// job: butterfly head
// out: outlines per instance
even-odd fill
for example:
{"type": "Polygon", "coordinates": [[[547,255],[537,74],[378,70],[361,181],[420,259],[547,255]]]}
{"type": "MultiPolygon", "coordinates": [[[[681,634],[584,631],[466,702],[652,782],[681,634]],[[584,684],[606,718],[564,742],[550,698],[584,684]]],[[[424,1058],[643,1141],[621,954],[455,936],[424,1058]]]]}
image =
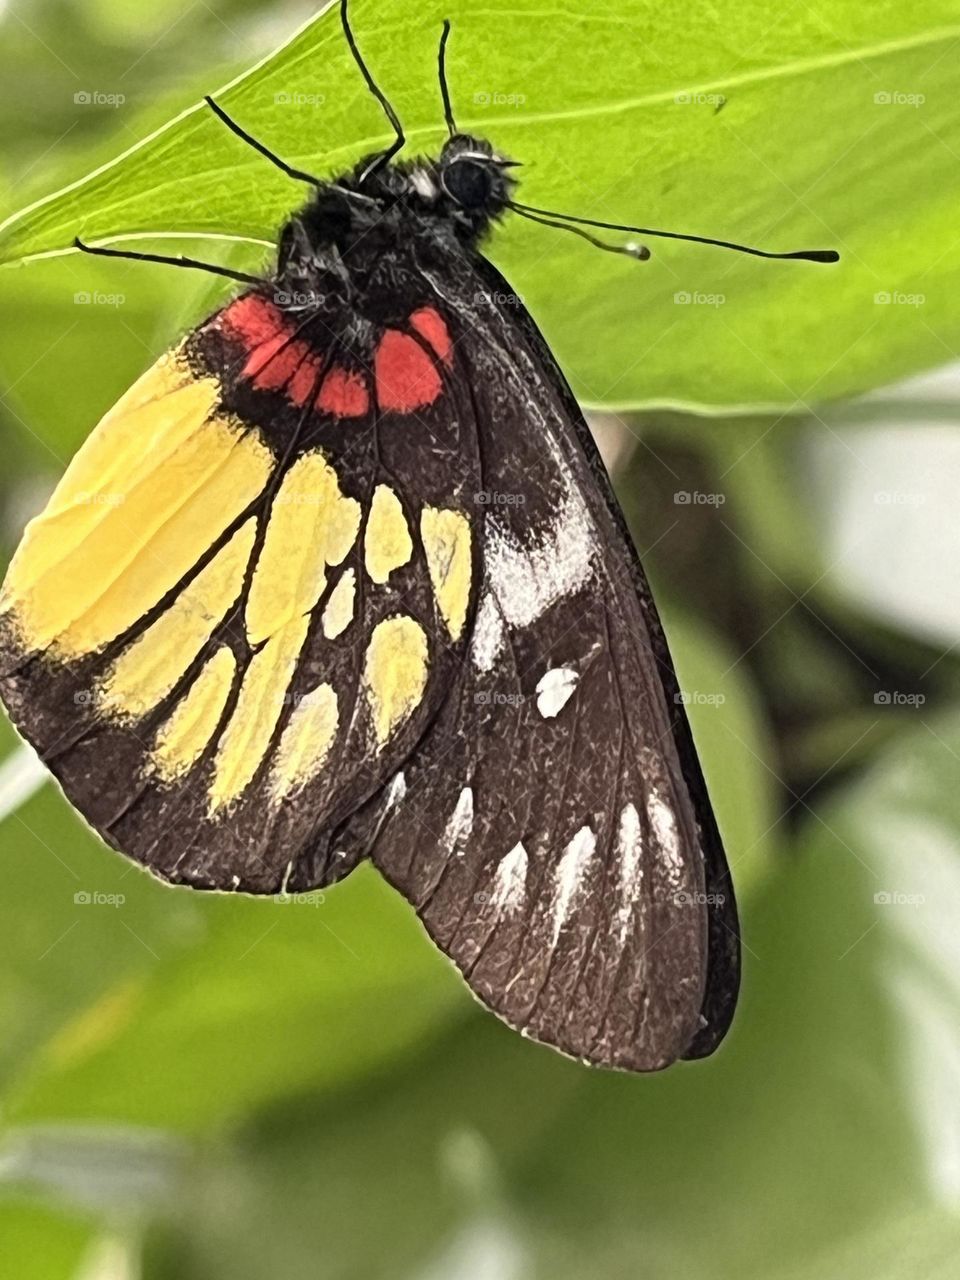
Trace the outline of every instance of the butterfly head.
{"type": "Polygon", "coordinates": [[[463,134],[456,134],[445,143],[437,165],[437,178],[442,191],[457,209],[469,214],[480,214],[488,219],[498,216],[506,206],[516,182],[507,171],[518,163],[499,156],[488,141],[463,134]]]}
{"type": "Polygon", "coordinates": [[[471,238],[478,236],[507,208],[516,183],[509,171],[520,163],[499,155],[488,140],[456,132],[446,142],[437,158],[390,164],[378,169],[372,167],[377,157],[367,157],[357,165],[350,184],[356,192],[386,204],[399,204],[414,208],[423,215],[448,220],[471,238]]]}
{"type": "Polygon", "coordinates": [[[427,224],[448,224],[462,241],[476,242],[509,205],[516,183],[509,171],[519,163],[499,155],[488,140],[456,132],[447,140],[437,158],[377,165],[378,155],[369,156],[360,161],[351,174],[325,186],[311,205],[323,208],[326,223],[334,192],[354,232],[361,231],[368,238],[372,225],[379,224],[385,212],[394,211],[400,216],[412,211],[427,224]],[[350,193],[345,204],[341,198],[350,193]]]}

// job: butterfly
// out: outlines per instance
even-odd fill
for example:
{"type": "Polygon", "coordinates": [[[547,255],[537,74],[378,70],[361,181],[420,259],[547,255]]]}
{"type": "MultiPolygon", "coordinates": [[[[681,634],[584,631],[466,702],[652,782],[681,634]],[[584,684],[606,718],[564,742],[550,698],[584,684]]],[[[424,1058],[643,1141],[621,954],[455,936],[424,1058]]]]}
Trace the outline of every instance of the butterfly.
{"type": "MultiPolygon", "coordinates": [[[[268,160],[313,189],[308,203],[283,226],[274,270],[261,278],[193,260],[82,245],[87,252],[206,269],[245,286],[143,375],[92,432],[14,554],[0,596],[0,693],[17,728],[35,746],[71,801],[109,844],[172,884],[264,895],[328,887],[367,859],[405,896],[481,1002],[522,1033],[589,1063],[642,1072],[711,1053],[729,1028],[739,988],[739,931],[731,879],[658,616],[639,560],[581,411],[534,320],[479,247],[496,221],[511,212],[581,236],[602,248],[643,259],[647,248],[601,241],[593,228],[639,231],[520,204],[511,160],[456,128],[443,64],[450,23],[444,24],[438,63],[448,138],[437,158],[402,161],[403,127],[360,55],[342,0],[341,22],[353,59],[396,133],[390,146],[330,181],[288,166],[208,99],[221,121],[268,160]]],[[[764,256],[835,260],[829,251],[777,254],[764,256]]]]}

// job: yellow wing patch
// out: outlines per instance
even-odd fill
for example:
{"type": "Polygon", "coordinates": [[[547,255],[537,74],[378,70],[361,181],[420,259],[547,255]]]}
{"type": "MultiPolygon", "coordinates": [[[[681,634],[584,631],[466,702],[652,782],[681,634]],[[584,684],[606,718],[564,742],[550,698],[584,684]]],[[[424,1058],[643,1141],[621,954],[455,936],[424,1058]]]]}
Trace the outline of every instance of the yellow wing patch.
{"type": "Polygon", "coordinates": [[[372,716],[378,748],[382,748],[395,730],[414,712],[421,701],[428,674],[428,646],[426,633],[414,619],[405,615],[397,615],[383,620],[374,628],[365,656],[363,680],[372,716]]]}
{"type": "Polygon", "coordinates": [[[215,412],[220,390],[215,378],[196,378],[172,355],[160,359],[105,417],[72,461],[44,512],[30,523],[9,569],[0,601],[0,613],[9,611],[26,652],[49,648],[62,661],[94,652],[129,628],[181,580],[196,562],[199,548],[207,548],[263,490],[273,465],[272,453],[238,421],[215,412]]]}
{"type": "Polygon", "coordinates": [[[99,704],[108,712],[139,718],[156,706],[171,691],[201,650],[228,609],[239,598],[256,533],[256,521],[251,517],[158,619],[122,653],[105,680],[99,704]]]}
{"type": "Polygon", "coordinates": [[[365,568],[373,583],[385,584],[391,572],[407,563],[412,555],[413,545],[400,500],[388,485],[378,484],[374,491],[365,534],[364,545],[365,568]]]}
{"type": "Polygon", "coordinates": [[[442,615],[453,640],[459,639],[464,627],[470,596],[472,568],[471,561],[471,530],[467,518],[458,511],[425,507],[421,515],[421,535],[433,589],[442,615]]]}
{"type": "Polygon", "coordinates": [[[213,777],[209,794],[209,807],[212,813],[238,798],[252,779],[269,748],[309,626],[309,616],[301,616],[285,624],[254,654],[245,672],[236,706],[218,744],[213,777]]]}
{"type": "Polygon", "coordinates": [[[256,567],[246,607],[246,628],[250,644],[258,644],[315,606],[325,588],[326,567],[340,564],[349,552],[358,534],[361,513],[359,503],[341,493],[336,473],[320,452],[304,454],[288,471],[273,502],[263,548],[256,567]]]}
{"type": "Polygon", "coordinates": [[[325,638],[330,639],[336,638],[346,630],[353,618],[355,605],[356,577],[354,570],[350,568],[344,572],[331,593],[322,615],[322,627],[325,638]]]}
{"type": "Polygon", "coordinates": [[[223,713],[236,673],[236,660],[230,648],[223,645],[205,664],[190,689],[158,732],[156,742],[151,755],[151,762],[160,778],[168,782],[185,774],[199,758],[215,733],[223,713]]]}
{"type": "Polygon", "coordinates": [[[274,801],[280,801],[307,783],[324,763],[334,742],[339,722],[337,694],[329,684],[323,683],[302,698],[295,709],[282,735],[271,772],[271,795],[274,801]]]}

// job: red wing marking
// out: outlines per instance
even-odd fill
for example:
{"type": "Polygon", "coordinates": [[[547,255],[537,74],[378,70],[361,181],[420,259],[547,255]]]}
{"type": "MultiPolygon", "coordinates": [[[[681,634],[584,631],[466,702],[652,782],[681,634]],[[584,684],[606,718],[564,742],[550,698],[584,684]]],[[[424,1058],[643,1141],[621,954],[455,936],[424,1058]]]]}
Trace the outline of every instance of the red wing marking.
{"type": "MultiPolygon", "coordinates": [[[[292,322],[277,306],[259,295],[250,294],[229,305],[220,316],[223,326],[240,341],[247,354],[242,373],[260,390],[284,390],[293,403],[304,406],[313,394],[322,365],[308,342],[296,339],[292,322]]],[[[427,353],[413,337],[398,330],[386,329],[375,352],[374,363],[378,402],[383,409],[407,413],[435,402],[443,387],[437,369],[427,353]]],[[[316,400],[317,410],[342,418],[363,416],[369,409],[369,392],[361,374],[338,366],[328,370],[316,400]]],[[[410,324],[444,363],[452,363],[453,344],[446,324],[434,307],[423,307],[411,315],[410,324]]]]}
{"type": "Polygon", "coordinates": [[[299,406],[305,405],[314,393],[321,366],[309,344],[293,337],[295,330],[289,318],[271,302],[257,295],[247,295],[229,306],[221,317],[224,325],[240,342],[248,354],[241,374],[262,390],[285,390],[289,399],[299,406]]]}
{"type": "Polygon", "coordinates": [[[282,350],[288,341],[287,335],[278,332],[272,337],[258,344],[249,351],[246,362],[242,371],[242,376],[249,378],[255,378],[273,358],[278,352],[282,350]]]}
{"type": "Polygon", "coordinates": [[[431,307],[425,307],[411,314],[408,322],[429,344],[440,359],[447,365],[452,364],[453,344],[445,322],[437,310],[431,307]]]}
{"type": "Polygon", "coordinates": [[[244,375],[252,379],[254,386],[262,390],[286,390],[288,397],[296,403],[303,405],[313,392],[319,368],[309,346],[304,342],[281,337],[259,347],[248,359],[243,371],[244,375]]]}
{"type": "Polygon", "coordinates": [[[249,352],[280,335],[289,335],[291,329],[286,317],[275,305],[258,295],[250,294],[238,299],[227,307],[221,315],[221,320],[241,341],[249,352]]]}
{"type": "Polygon", "coordinates": [[[414,338],[397,330],[387,329],[376,349],[374,358],[377,398],[381,409],[408,412],[431,404],[440,395],[442,386],[439,374],[431,359],[414,338]]]}
{"type": "Polygon", "coordinates": [[[322,363],[312,354],[308,354],[295,372],[287,389],[287,395],[297,406],[304,406],[315,393],[322,363]]]}
{"type": "Polygon", "coordinates": [[[316,401],[317,410],[342,418],[357,417],[366,413],[369,407],[369,395],[364,381],[359,373],[347,370],[339,366],[333,366],[326,375],[316,401]]]}

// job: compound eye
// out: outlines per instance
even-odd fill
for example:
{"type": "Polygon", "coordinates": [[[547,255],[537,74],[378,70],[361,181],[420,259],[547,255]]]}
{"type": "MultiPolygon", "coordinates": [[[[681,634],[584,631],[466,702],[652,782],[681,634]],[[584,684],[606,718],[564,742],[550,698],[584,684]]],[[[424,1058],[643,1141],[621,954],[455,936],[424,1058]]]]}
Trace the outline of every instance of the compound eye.
{"type": "Polygon", "coordinates": [[[455,160],[449,164],[443,176],[443,184],[448,194],[464,208],[479,208],[487,205],[492,193],[492,180],[488,168],[471,160],[455,160]]]}

